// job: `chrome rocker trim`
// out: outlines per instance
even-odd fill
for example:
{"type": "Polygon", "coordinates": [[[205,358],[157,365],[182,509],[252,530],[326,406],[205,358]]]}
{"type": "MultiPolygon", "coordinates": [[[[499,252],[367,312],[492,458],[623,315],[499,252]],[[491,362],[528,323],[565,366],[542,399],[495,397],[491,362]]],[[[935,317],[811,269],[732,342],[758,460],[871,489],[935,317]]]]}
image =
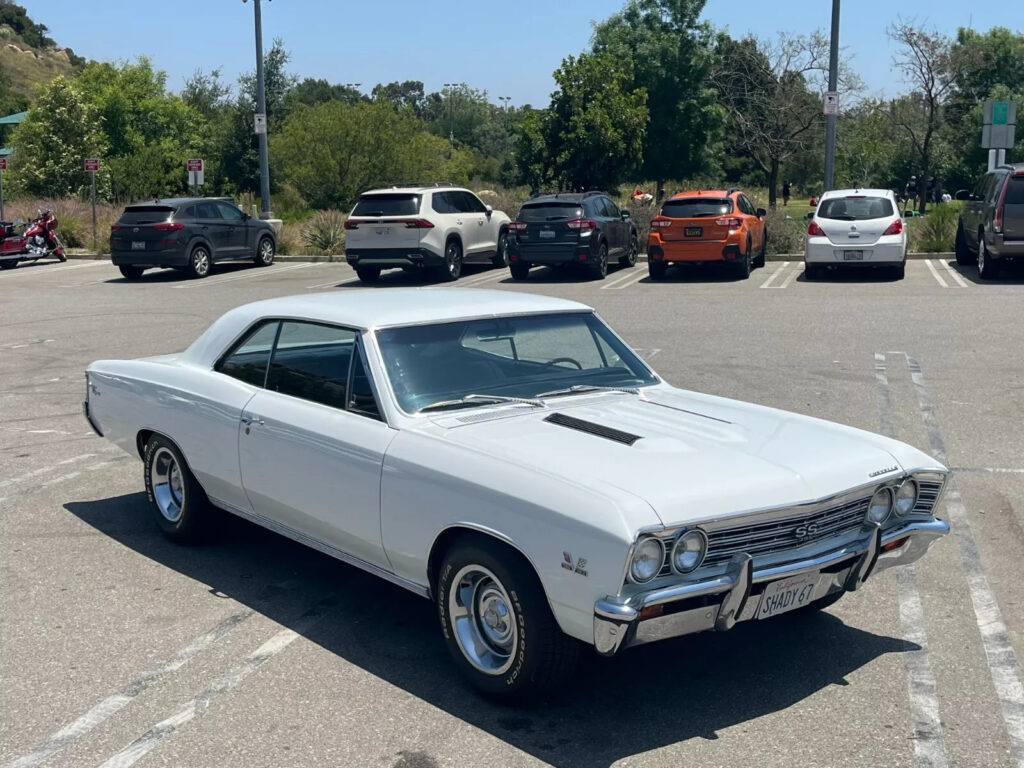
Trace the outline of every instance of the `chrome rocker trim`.
{"type": "Polygon", "coordinates": [[[923,556],[934,542],[949,532],[949,525],[941,519],[908,522],[883,533],[879,526],[864,526],[862,539],[821,555],[773,567],[756,568],[749,554],[734,554],[725,574],[702,581],[662,588],[624,598],[612,596],[596,601],[594,608],[594,643],[598,654],[610,656],[630,646],[708,630],[726,631],[740,621],[746,621],[755,617],[761,601],[760,595],[750,596],[754,585],[831,568],[833,572],[820,574],[814,593],[814,601],[839,590],[856,591],[871,576],[893,566],[909,564],[923,556]],[[642,610],[655,606],[667,605],[692,598],[723,595],[721,602],[641,620],[642,610]],[[885,546],[904,540],[901,545],[886,551],[885,546]],[[835,568],[847,563],[849,567],[835,568]]]}

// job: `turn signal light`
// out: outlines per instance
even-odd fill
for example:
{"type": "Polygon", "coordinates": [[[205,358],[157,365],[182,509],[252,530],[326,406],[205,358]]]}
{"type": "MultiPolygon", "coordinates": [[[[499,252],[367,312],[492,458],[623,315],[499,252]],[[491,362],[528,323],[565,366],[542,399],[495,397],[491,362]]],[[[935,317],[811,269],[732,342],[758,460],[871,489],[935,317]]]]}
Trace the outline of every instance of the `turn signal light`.
{"type": "Polygon", "coordinates": [[[817,222],[812,220],[808,227],[807,231],[807,235],[820,237],[825,236],[825,233],[822,229],[817,222]]]}
{"type": "Polygon", "coordinates": [[[886,552],[894,550],[899,548],[903,546],[907,541],[909,537],[903,537],[905,538],[898,539],[883,545],[882,549],[886,552]]]}
{"type": "Polygon", "coordinates": [[[883,235],[897,235],[903,232],[903,223],[901,218],[896,218],[883,233],[883,235]]]}
{"type": "Polygon", "coordinates": [[[648,606],[642,609],[640,615],[641,620],[644,620],[661,616],[664,614],[664,604],[658,604],[656,605],[648,606]]]}

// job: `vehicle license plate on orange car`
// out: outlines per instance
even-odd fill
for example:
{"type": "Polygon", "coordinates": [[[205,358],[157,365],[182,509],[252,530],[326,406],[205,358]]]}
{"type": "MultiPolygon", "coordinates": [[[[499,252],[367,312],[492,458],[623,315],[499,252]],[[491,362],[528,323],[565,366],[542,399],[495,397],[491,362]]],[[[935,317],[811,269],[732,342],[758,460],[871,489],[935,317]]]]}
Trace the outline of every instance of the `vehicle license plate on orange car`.
{"type": "Polygon", "coordinates": [[[688,227],[684,229],[684,236],[689,237],[700,237],[702,234],[702,227],[688,227]]]}
{"type": "Polygon", "coordinates": [[[811,602],[818,579],[818,572],[814,572],[780,580],[769,584],[763,593],[757,615],[757,619],[765,619],[803,606],[811,602]]]}

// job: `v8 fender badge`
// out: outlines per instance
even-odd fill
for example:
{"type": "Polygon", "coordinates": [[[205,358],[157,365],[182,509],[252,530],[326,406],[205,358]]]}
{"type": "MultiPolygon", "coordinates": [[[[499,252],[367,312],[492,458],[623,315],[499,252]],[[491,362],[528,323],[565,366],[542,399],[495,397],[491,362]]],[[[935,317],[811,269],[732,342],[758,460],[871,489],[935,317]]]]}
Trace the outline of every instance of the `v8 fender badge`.
{"type": "Polygon", "coordinates": [[[574,565],[573,556],[567,551],[563,553],[563,560],[561,564],[562,568],[584,577],[588,577],[587,566],[587,560],[584,558],[577,558],[574,565]]]}
{"type": "Polygon", "coordinates": [[[896,471],[899,469],[896,465],[869,473],[868,477],[872,478],[891,473],[896,471]]]}

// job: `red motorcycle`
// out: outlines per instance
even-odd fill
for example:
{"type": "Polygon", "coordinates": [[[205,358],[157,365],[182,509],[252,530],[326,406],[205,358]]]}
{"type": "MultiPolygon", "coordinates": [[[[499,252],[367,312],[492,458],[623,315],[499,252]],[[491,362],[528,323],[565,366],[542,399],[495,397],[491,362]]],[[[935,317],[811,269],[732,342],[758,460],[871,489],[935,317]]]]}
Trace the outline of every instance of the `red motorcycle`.
{"type": "Polygon", "coordinates": [[[61,262],[66,261],[65,249],[56,232],[58,222],[51,208],[47,207],[46,211],[40,210],[36,219],[32,220],[22,234],[18,234],[15,229],[21,222],[0,222],[4,239],[0,243],[0,269],[9,269],[17,267],[21,261],[33,261],[43,258],[55,258],[61,262]]]}

